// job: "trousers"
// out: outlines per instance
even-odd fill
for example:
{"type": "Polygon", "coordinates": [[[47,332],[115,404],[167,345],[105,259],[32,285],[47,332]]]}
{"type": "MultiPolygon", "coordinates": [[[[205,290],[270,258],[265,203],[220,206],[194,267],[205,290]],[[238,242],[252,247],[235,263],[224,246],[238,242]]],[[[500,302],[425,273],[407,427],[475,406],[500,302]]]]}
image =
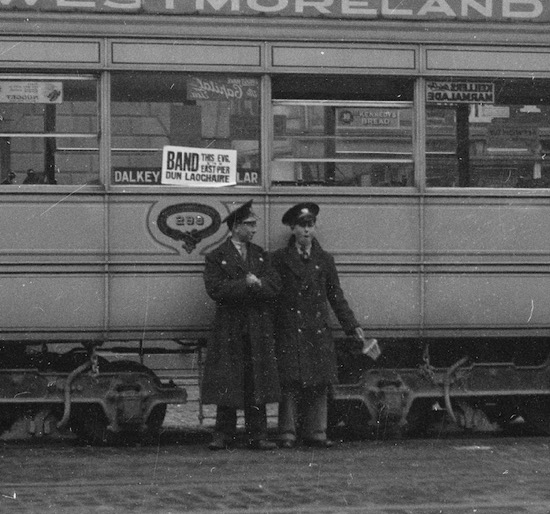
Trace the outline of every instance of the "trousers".
{"type": "Polygon", "coordinates": [[[325,440],[327,427],[327,394],[328,386],[310,387],[304,388],[297,384],[282,387],[282,399],[279,405],[279,431],[281,440],[295,441],[299,432],[303,439],[310,440],[325,440]]]}
{"type": "MultiPolygon", "coordinates": [[[[249,405],[244,408],[245,424],[245,431],[249,440],[252,441],[263,440],[267,438],[267,418],[265,405],[256,406],[254,405],[249,405]]],[[[237,417],[237,409],[225,406],[217,406],[215,431],[220,434],[226,439],[231,439],[235,436],[237,417]]]]}
{"type": "MultiPolygon", "coordinates": [[[[255,405],[254,394],[254,377],[250,341],[248,337],[244,336],[242,341],[243,345],[244,371],[244,381],[243,385],[244,397],[244,405],[245,431],[250,441],[262,440],[267,438],[267,421],[266,408],[265,404],[255,405]]],[[[237,420],[237,408],[229,406],[217,405],[215,431],[226,439],[230,439],[235,436],[237,420]]]]}

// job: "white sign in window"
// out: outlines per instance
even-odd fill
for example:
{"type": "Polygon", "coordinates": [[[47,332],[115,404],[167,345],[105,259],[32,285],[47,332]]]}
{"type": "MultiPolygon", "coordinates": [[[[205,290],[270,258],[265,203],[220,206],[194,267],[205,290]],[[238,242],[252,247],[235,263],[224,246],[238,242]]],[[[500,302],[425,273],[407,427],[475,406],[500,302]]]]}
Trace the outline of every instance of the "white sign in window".
{"type": "Polygon", "coordinates": [[[161,181],[162,184],[198,187],[219,187],[237,185],[237,150],[195,148],[172,146],[164,146],[163,151],[163,157],[161,181]]]}
{"type": "Polygon", "coordinates": [[[474,103],[494,103],[495,99],[494,83],[484,82],[484,83],[472,81],[429,81],[426,86],[426,100],[428,103],[449,104],[474,103]]]}
{"type": "Polygon", "coordinates": [[[63,91],[62,82],[28,81],[0,81],[0,103],[17,103],[58,104],[63,102],[63,91]]]}

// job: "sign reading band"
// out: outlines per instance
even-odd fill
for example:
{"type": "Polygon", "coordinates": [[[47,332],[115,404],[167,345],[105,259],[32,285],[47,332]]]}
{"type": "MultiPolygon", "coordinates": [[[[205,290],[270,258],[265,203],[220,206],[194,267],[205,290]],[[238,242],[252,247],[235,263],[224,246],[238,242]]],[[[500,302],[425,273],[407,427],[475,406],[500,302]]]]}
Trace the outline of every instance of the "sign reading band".
{"type": "Polygon", "coordinates": [[[237,184],[237,154],[235,150],[164,146],[161,179],[162,184],[197,187],[215,187],[232,186],[237,184]]]}

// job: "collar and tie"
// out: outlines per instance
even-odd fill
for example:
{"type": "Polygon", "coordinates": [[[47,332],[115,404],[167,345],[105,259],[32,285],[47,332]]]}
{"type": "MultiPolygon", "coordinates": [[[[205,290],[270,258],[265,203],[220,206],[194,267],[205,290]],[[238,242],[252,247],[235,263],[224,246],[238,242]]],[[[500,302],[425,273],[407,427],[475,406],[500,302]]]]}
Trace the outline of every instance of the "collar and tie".
{"type": "Polygon", "coordinates": [[[244,243],[236,241],[232,241],[234,245],[244,261],[246,261],[247,257],[247,250],[246,243],[244,243]]]}
{"type": "Polygon", "coordinates": [[[298,245],[297,248],[298,248],[298,252],[301,258],[304,262],[308,261],[310,258],[311,247],[307,248],[306,246],[298,245]]]}

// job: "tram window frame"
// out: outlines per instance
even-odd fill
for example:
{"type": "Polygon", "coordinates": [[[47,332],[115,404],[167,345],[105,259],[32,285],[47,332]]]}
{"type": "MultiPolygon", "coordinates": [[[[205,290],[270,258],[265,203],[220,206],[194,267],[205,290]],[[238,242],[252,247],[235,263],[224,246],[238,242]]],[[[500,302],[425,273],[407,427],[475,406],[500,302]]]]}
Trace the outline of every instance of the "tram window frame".
{"type": "MultiPolygon", "coordinates": [[[[237,150],[237,186],[260,186],[262,182],[261,165],[261,114],[260,110],[261,80],[256,75],[236,73],[176,71],[149,72],[118,71],[111,73],[111,104],[110,108],[111,138],[111,161],[110,180],[112,186],[161,186],[161,179],[163,147],[172,146],[225,150],[237,150]],[[131,130],[139,126],[140,131],[131,130]]],[[[181,183],[181,187],[202,186],[201,181],[194,184],[181,183]]],[[[203,188],[212,185],[205,182],[203,188]]]]}
{"type": "Polygon", "coordinates": [[[414,79],[410,77],[392,77],[345,75],[292,75],[272,76],[272,100],[270,178],[270,187],[313,186],[329,187],[394,188],[415,187],[415,157],[414,79]]]}
{"type": "Polygon", "coordinates": [[[432,190],[439,188],[468,189],[550,189],[550,163],[546,164],[546,156],[550,154],[550,79],[438,77],[426,80],[426,142],[425,146],[426,162],[426,187],[432,190]],[[447,104],[428,101],[428,95],[433,84],[440,88],[442,83],[469,84],[472,91],[480,84],[494,84],[494,103],[475,102],[447,104]]]}
{"type": "MultiPolygon", "coordinates": [[[[99,163],[100,131],[99,78],[91,74],[1,74],[0,87],[3,91],[0,95],[0,157],[0,182],[3,186],[15,184],[25,186],[56,185],[60,186],[93,185],[100,184],[100,167],[99,163]]],[[[10,191],[7,187],[1,191],[10,191]]]]}

